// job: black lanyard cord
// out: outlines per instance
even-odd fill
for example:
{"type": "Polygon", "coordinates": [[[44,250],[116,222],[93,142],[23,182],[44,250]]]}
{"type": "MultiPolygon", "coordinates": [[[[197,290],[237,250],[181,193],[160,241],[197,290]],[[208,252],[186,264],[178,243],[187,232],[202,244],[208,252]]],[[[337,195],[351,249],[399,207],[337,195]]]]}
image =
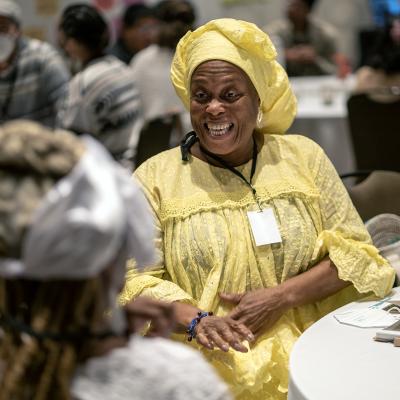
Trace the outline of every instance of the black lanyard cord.
{"type": "Polygon", "coordinates": [[[200,149],[204,154],[213,159],[229,170],[237,176],[247,184],[251,189],[255,199],[260,211],[262,211],[261,205],[258,198],[256,190],[252,184],[252,180],[255,173],[257,162],[257,155],[258,157],[256,142],[253,136],[253,146],[252,163],[250,176],[250,180],[246,179],[241,172],[231,166],[227,163],[220,157],[210,152],[204,148],[201,144],[199,145],[200,149]]]}

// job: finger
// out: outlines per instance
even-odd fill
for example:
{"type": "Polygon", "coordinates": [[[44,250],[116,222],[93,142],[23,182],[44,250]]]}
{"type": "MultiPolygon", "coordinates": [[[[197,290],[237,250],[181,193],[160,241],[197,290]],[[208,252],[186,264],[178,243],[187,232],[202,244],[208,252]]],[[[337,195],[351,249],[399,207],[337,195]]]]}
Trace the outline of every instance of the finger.
{"type": "Polygon", "coordinates": [[[136,318],[128,318],[128,329],[129,333],[138,333],[143,331],[148,321],[146,318],[142,318],[138,317],[136,318]]]}
{"type": "MultiPolygon", "coordinates": [[[[247,348],[242,344],[242,339],[239,334],[237,334],[230,324],[235,321],[229,321],[229,323],[224,326],[217,331],[218,337],[220,337],[224,343],[220,343],[223,347],[217,346],[226,352],[224,342],[234,349],[241,352],[247,352],[247,348]]],[[[215,335],[213,332],[211,338],[214,340],[215,335]]],[[[218,342],[215,343],[218,345],[218,342]]]]}
{"type": "Polygon", "coordinates": [[[156,337],[169,337],[171,333],[173,328],[169,322],[163,318],[159,318],[161,319],[153,319],[151,322],[151,328],[149,332],[149,336],[156,337]]]}
{"type": "Polygon", "coordinates": [[[241,300],[243,296],[243,294],[235,294],[223,293],[219,293],[219,298],[220,296],[221,300],[235,304],[238,304],[241,300]]]}
{"type": "Polygon", "coordinates": [[[202,333],[198,333],[196,336],[196,339],[199,344],[211,350],[215,349],[214,348],[214,343],[213,341],[208,339],[206,335],[202,333]]]}
{"type": "Polygon", "coordinates": [[[144,297],[140,297],[134,301],[127,304],[125,308],[127,317],[128,328],[131,333],[137,332],[144,325],[144,321],[152,321],[152,336],[168,336],[173,329],[175,321],[173,313],[173,309],[170,304],[155,301],[144,297]]]}
{"type": "Polygon", "coordinates": [[[244,352],[244,353],[248,351],[247,347],[242,343],[242,340],[239,335],[234,332],[232,332],[232,335],[228,342],[231,347],[235,350],[240,352],[244,352]]]}
{"type": "Polygon", "coordinates": [[[208,335],[209,340],[210,340],[220,349],[225,352],[228,352],[230,346],[229,345],[220,335],[219,333],[213,330],[214,331],[209,332],[208,335]]]}
{"type": "Polygon", "coordinates": [[[174,319],[164,313],[163,313],[152,319],[152,330],[155,335],[159,336],[168,337],[173,330],[174,328],[175,323],[174,319]]]}
{"type": "Polygon", "coordinates": [[[250,342],[254,341],[255,339],[254,333],[244,324],[243,323],[239,323],[236,321],[234,322],[237,322],[232,324],[232,329],[234,329],[234,331],[238,333],[241,338],[250,342]]]}

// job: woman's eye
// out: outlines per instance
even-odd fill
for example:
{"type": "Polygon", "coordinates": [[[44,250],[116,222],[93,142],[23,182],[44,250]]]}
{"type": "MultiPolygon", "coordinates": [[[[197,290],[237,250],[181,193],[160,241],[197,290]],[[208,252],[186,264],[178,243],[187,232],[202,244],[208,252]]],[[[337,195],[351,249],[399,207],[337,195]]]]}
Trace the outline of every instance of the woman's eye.
{"type": "Polygon", "coordinates": [[[225,98],[230,101],[236,100],[239,96],[239,94],[237,92],[233,91],[229,91],[225,94],[225,98]]]}
{"type": "Polygon", "coordinates": [[[208,96],[207,95],[205,92],[198,92],[194,93],[193,97],[196,101],[201,102],[202,102],[206,101],[208,96]]]}

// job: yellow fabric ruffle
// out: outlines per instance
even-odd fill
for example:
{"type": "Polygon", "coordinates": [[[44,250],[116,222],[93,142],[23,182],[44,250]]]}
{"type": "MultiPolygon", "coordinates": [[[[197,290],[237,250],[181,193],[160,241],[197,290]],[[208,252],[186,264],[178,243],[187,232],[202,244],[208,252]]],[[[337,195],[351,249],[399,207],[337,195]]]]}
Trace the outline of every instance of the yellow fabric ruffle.
{"type": "MultiPolygon", "coordinates": [[[[205,310],[213,310],[216,315],[226,315],[231,307],[219,301],[218,292],[234,293],[275,286],[289,278],[309,269],[328,254],[336,265],[341,278],[354,284],[322,301],[288,311],[274,326],[251,345],[249,353],[200,350],[230,385],[237,399],[284,399],[287,392],[289,355],[294,342],[307,327],[330,311],[367,293],[382,297],[389,292],[394,280],[394,271],[378,253],[351,202],[346,191],[329,160],[317,145],[304,137],[293,135],[265,135],[264,145],[259,154],[253,182],[263,206],[273,208],[282,238],[282,243],[255,247],[247,217],[247,211],[258,209],[248,187],[230,171],[210,165],[193,156],[188,163],[181,163],[179,148],[162,153],[147,161],[135,172],[151,204],[158,222],[157,247],[162,261],[145,273],[137,274],[133,266],[127,275],[126,286],[121,296],[122,304],[141,294],[164,300],[189,302],[205,310]]],[[[251,161],[238,168],[246,176],[250,176],[251,161]]],[[[176,335],[175,339],[186,343],[184,335],[176,335]]]]}
{"type": "Polygon", "coordinates": [[[190,98],[190,83],[193,72],[201,63],[212,60],[220,60],[229,62],[239,67],[247,74],[254,86],[260,98],[260,107],[263,119],[259,123],[259,130],[263,133],[281,134],[286,132],[295,117],[297,106],[296,99],[291,89],[286,72],[276,60],[276,50],[267,34],[252,23],[227,18],[210,21],[192,32],[187,33],[178,44],[171,68],[171,78],[177,93],[185,105],[189,110],[190,98]]]}

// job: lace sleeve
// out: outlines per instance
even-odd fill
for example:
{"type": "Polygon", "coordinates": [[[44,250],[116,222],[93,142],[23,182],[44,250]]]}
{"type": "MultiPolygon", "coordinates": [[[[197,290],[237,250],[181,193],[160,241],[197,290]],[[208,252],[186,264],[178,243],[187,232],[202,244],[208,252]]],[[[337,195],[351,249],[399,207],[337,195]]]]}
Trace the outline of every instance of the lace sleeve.
{"type": "Polygon", "coordinates": [[[139,274],[136,269],[134,260],[128,261],[128,270],[126,276],[126,284],[119,298],[120,304],[125,304],[140,295],[145,295],[159,300],[163,300],[168,302],[179,301],[183,301],[188,303],[195,304],[195,300],[175,283],[163,279],[165,274],[164,261],[164,251],[163,234],[159,214],[159,201],[153,190],[150,189],[144,182],[145,180],[143,176],[145,176],[148,168],[145,165],[138,169],[139,173],[136,177],[139,184],[143,190],[152,210],[156,227],[155,228],[155,246],[157,254],[158,262],[154,265],[147,267],[145,272],[139,274]]]}
{"type": "Polygon", "coordinates": [[[320,148],[315,167],[315,181],[320,193],[320,206],[323,230],[318,236],[315,253],[324,254],[328,253],[338,270],[340,279],[352,282],[359,293],[373,292],[378,296],[384,296],[391,290],[394,278],[394,271],[385,259],[379,255],[378,250],[373,246],[369,235],[362,221],[353,205],[345,188],[330,161],[320,148]]]}

